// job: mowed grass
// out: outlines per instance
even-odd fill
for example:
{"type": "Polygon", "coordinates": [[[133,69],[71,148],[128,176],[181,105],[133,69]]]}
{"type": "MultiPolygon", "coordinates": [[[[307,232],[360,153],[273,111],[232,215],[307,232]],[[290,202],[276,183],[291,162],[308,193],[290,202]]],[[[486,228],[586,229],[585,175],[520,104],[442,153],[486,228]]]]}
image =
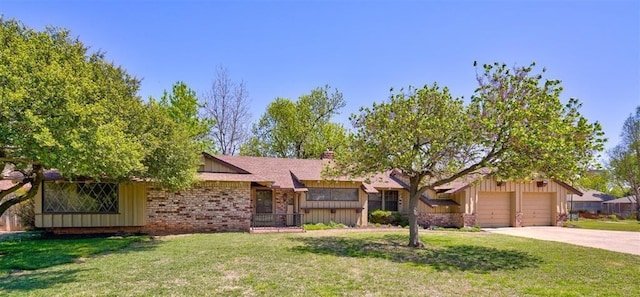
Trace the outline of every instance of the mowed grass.
{"type": "Polygon", "coordinates": [[[634,219],[629,219],[623,220],[613,221],[606,219],[598,220],[600,219],[591,219],[581,218],[577,221],[567,221],[565,224],[566,227],[570,227],[588,229],[608,230],[617,231],[627,231],[640,232],[640,222],[634,219]]]}
{"type": "Polygon", "coordinates": [[[408,237],[407,231],[381,232],[354,232],[350,230],[331,230],[292,234],[255,234],[235,233],[186,235],[151,239],[143,237],[94,239],[88,240],[25,241],[16,243],[0,242],[0,296],[90,296],[100,295],[123,296],[369,296],[640,296],[640,287],[637,282],[640,271],[640,257],[636,256],[551,242],[487,233],[423,231],[421,237],[427,247],[422,250],[405,247],[408,237]],[[19,271],[18,262],[32,263],[54,258],[58,253],[86,258],[69,262],[31,266],[19,271]],[[127,246],[116,250],[108,248],[102,253],[91,256],[92,252],[80,253],[69,251],[75,249],[95,251],[122,244],[127,246]]]}

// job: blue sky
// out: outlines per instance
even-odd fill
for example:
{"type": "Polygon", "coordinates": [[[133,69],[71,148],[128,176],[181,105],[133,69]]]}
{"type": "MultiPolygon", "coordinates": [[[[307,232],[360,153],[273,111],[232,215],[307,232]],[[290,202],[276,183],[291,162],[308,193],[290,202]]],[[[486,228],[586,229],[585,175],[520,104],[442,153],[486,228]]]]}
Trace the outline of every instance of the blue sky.
{"type": "Polygon", "coordinates": [[[0,12],[6,18],[17,18],[31,28],[42,29],[47,25],[67,28],[93,49],[105,51],[108,58],[143,80],[140,92],[141,97],[157,96],[181,79],[200,94],[209,88],[218,64],[228,68],[233,80],[244,80],[249,90],[254,120],[262,114],[266,105],[277,97],[295,98],[317,86],[328,84],[342,91],[348,104],[337,119],[350,127],[346,118],[360,107],[387,99],[391,87],[421,86],[435,81],[450,88],[454,95],[469,98],[476,86],[474,60],[480,63],[503,62],[509,65],[527,65],[533,61],[549,70],[546,77],[563,80],[563,100],[576,96],[584,103],[582,113],[591,120],[601,122],[612,148],[618,141],[623,120],[640,104],[640,1],[295,1],[2,1],[0,12]]]}

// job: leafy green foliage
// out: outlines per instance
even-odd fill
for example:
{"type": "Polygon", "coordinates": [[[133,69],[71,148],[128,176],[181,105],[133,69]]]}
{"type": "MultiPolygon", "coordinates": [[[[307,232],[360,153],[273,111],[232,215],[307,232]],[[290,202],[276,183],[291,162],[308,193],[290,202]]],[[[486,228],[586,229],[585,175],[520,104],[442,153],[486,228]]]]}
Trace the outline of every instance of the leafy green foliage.
{"type": "Polygon", "coordinates": [[[407,226],[408,222],[407,220],[401,213],[381,210],[373,210],[369,215],[369,223],[376,225],[382,224],[386,225],[390,224],[392,225],[407,226]]]}
{"type": "Polygon", "coordinates": [[[160,106],[164,108],[169,117],[175,122],[182,125],[185,128],[180,132],[186,133],[188,137],[196,140],[199,147],[203,151],[212,147],[213,141],[207,137],[208,132],[215,123],[215,119],[202,118],[198,115],[201,107],[195,91],[191,89],[183,82],[178,82],[173,85],[171,94],[165,91],[159,102],[160,106]]]}
{"type": "MultiPolygon", "coordinates": [[[[635,113],[630,115],[625,121],[621,135],[622,141],[609,152],[609,165],[611,172],[620,185],[630,190],[636,198],[640,197],[640,106],[638,106],[635,113]]],[[[640,204],[638,204],[637,213],[637,218],[640,222],[640,204]]]]}
{"type": "Polygon", "coordinates": [[[33,197],[37,191],[45,168],[55,168],[67,178],[90,177],[96,179],[123,180],[135,177],[152,178],[170,188],[188,187],[194,179],[194,160],[200,152],[194,144],[193,133],[182,133],[190,124],[191,102],[168,97],[164,104],[145,104],[137,95],[139,80],[127,73],[124,69],[105,60],[104,54],[100,52],[91,53],[80,40],[71,38],[68,30],[51,28],[41,32],[28,28],[14,20],[0,19],[0,120],[0,164],[6,169],[21,171],[25,177],[16,187],[0,192],[0,199],[27,184],[33,185],[27,193],[5,201],[0,207],[0,214],[12,205],[33,197]]]}
{"type": "Polygon", "coordinates": [[[542,75],[533,72],[535,63],[528,67],[508,68],[503,64],[482,65],[483,72],[477,76],[479,85],[469,104],[465,105],[462,99],[452,98],[447,87],[441,89],[437,84],[429,85],[417,89],[412,87],[392,94],[388,102],[374,103],[371,108],[362,108],[359,113],[351,117],[356,130],[351,137],[348,153],[338,155],[337,166],[332,174],[345,174],[353,176],[362,176],[395,168],[400,169],[410,182],[410,246],[420,246],[417,224],[417,201],[424,192],[462,177],[487,169],[500,179],[526,179],[534,177],[554,178],[562,180],[574,176],[592,162],[596,153],[602,149],[604,140],[599,123],[590,123],[579,113],[580,103],[573,98],[564,106],[560,100],[561,87],[559,80],[543,80],[542,75]]]}
{"type": "Polygon", "coordinates": [[[581,175],[576,181],[576,185],[584,189],[592,189],[598,191],[618,197],[622,197],[627,195],[624,188],[619,185],[610,171],[606,170],[590,170],[581,175]]]}
{"type": "Polygon", "coordinates": [[[332,148],[339,153],[346,145],[347,138],[345,128],[338,124],[331,122],[331,118],[346,104],[341,93],[337,90],[329,94],[329,85],[322,88],[315,88],[311,93],[300,96],[296,102],[285,98],[277,98],[269,104],[265,113],[253,127],[253,136],[241,148],[241,155],[280,157],[281,158],[298,158],[302,159],[317,158],[328,148],[332,148]]]}
{"type": "Polygon", "coordinates": [[[377,210],[373,210],[369,215],[369,223],[378,224],[391,224],[394,218],[391,211],[377,210]]]}

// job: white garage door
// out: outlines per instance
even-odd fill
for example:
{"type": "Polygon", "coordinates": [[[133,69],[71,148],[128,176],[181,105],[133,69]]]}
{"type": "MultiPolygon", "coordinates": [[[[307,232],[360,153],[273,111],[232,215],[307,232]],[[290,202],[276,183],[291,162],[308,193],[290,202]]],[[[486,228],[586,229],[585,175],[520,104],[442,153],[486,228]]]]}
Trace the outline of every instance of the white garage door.
{"type": "Polygon", "coordinates": [[[477,223],[482,227],[507,227],[511,225],[511,192],[481,192],[478,194],[477,215],[477,223]]]}
{"type": "Polygon", "coordinates": [[[555,193],[523,193],[523,200],[522,209],[523,215],[522,222],[522,226],[547,226],[552,225],[552,206],[552,198],[555,193]]]}

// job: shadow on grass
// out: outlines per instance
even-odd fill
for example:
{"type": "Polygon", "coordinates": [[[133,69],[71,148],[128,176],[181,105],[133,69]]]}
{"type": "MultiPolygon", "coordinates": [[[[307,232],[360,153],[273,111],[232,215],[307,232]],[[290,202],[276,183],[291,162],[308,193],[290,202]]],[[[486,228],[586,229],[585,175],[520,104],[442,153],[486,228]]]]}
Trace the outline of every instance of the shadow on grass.
{"type": "Polygon", "coordinates": [[[83,269],[68,269],[70,270],[58,271],[51,271],[29,272],[10,275],[8,276],[0,277],[0,294],[4,293],[19,292],[27,292],[39,289],[44,289],[61,284],[75,282],[77,279],[76,274],[83,269]]]}
{"type": "MultiPolygon", "coordinates": [[[[69,263],[82,263],[85,258],[99,254],[118,253],[127,253],[144,251],[154,249],[158,243],[147,236],[131,236],[127,237],[74,238],[63,239],[22,238],[0,241],[0,287],[5,288],[6,283],[12,283],[14,278],[21,279],[35,277],[34,282],[42,277],[55,280],[57,276],[46,276],[47,272],[39,273],[23,273],[24,270],[36,270],[69,263]]],[[[68,270],[72,273],[60,276],[64,278],[69,278],[74,270],[68,270]]]]}
{"type": "Polygon", "coordinates": [[[430,266],[439,271],[468,271],[478,273],[484,273],[502,270],[513,270],[536,266],[543,261],[541,259],[520,251],[507,250],[471,245],[450,245],[438,247],[432,247],[425,241],[426,247],[421,249],[411,248],[406,245],[408,237],[400,235],[387,235],[381,238],[365,239],[358,239],[342,237],[317,237],[291,238],[304,244],[291,249],[295,252],[331,255],[342,257],[371,258],[385,259],[394,262],[430,266]]]}

